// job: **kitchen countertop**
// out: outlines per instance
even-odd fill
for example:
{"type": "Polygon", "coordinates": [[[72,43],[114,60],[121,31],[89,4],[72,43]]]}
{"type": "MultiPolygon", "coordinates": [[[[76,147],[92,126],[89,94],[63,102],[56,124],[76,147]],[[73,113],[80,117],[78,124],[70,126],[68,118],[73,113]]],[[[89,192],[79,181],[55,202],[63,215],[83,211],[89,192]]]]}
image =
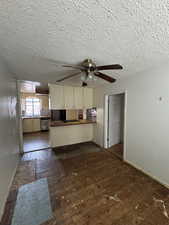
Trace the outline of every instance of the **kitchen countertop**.
{"type": "Polygon", "coordinates": [[[41,116],[33,117],[29,117],[23,116],[22,119],[37,119],[46,118],[50,119],[50,116],[41,116]]]}
{"type": "Polygon", "coordinates": [[[78,120],[80,121],[70,122],[56,121],[51,121],[50,126],[52,127],[67,126],[74,125],[89,124],[95,124],[96,122],[97,121],[87,120],[78,120]]]}

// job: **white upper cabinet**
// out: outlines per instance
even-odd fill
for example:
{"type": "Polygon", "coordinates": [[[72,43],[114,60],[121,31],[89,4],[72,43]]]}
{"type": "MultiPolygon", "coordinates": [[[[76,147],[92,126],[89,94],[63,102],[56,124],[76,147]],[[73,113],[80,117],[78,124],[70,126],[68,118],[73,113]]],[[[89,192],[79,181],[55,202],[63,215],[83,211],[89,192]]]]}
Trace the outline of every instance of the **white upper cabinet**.
{"type": "Polygon", "coordinates": [[[64,106],[65,104],[65,109],[73,109],[75,108],[74,95],[74,87],[68,86],[64,86],[64,98],[65,102],[64,106]]]}
{"type": "Polygon", "coordinates": [[[50,85],[50,105],[51,109],[63,109],[65,108],[64,99],[64,88],[63,86],[55,85],[50,85]]]}
{"type": "Polygon", "coordinates": [[[93,106],[93,89],[91,88],[84,87],[83,90],[83,100],[84,100],[83,104],[84,108],[88,109],[86,108],[92,108],[93,106]]]}
{"type": "Polygon", "coordinates": [[[50,90],[50,108],[53,109],[75,109],[92,108],[93,106],[93,90],[94,89],[85,87],[85,88],[80,87],[62,86],[50,84],[49,88],[50,90]]]}
{"type": "Polygon", "coordinates": [[[79,87],[75,87],[74,90],[74,97],[75,109],[83,109],[83,88],[79,87]]]}

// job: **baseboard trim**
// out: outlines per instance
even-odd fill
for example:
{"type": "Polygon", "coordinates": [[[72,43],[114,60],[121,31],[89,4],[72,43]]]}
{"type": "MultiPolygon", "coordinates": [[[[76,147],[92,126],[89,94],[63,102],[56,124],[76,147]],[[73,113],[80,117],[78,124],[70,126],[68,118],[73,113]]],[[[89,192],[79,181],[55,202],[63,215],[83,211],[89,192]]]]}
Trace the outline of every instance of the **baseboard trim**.
{"type": "MultiPolygon", "coordinates": [[[[128,164],[128,165],[133,167],[138,170],[144,174],[148,176],[154,180],[168,189],[169,189],[169,184],[163,182],[158,179],[157,177],[153,176],[147,172],[145,171],[141,168],[137,166],[128,160],[124,159],[125,158],[121,159],[115,154],[113,154],[125,163],[128,164]]],[[[107,149],[103,148],[104,150],[108,152],[107,149]]]]}
{"type": "Polygon", "coordinates": [[[154,180],[168,189],[169,189],[169,184],[164,183],[157,178],[158,177],[153,176],[147,172],[143,170],[143,169],[138,167],[128,160],[123,160],[123,162],[133,167],[138,170],[144,174],[148,176],[154,180]]]}
{"type": "Polygon", "coordinates": [[[5,200],[2,204],[2,209],[0,213],[0,223],[2,218],[2,217],[4,213],[5,207],[8,197],[10,190],[14,177],[16,173],[16,172],[20,159],[21,156],[19,152],[18,155],[18,159],[15,167],[10,180],[9,184],[7,188],[7,193],[5,197],[5,200]]]}

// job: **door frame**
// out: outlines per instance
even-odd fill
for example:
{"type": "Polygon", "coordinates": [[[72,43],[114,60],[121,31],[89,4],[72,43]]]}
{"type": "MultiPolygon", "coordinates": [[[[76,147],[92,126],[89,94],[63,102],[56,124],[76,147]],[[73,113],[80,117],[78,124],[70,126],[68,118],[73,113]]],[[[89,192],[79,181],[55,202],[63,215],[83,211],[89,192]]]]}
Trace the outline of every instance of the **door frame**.
{"type": "Polygon", "coordinates": [[[116,92],[112,94],[106,94],[104,98],[104,148],[107,149],[108,147],[109,128],[109,96],[117,95],[120,94],[124,94],[124,123],[123,132],[124,130],[123,135],[123,160],[126,160],[126,123],[127,107],[127,91],[125,90],[126,91],[116,92]]]}
{"type": "Polygon", "coordinates": [[[22,124],[21,109],[21,94],[20,90],[21,90],[20,80],[18,80],[16,81],[17,89],[17,104],[18,120],[18,127],[19,131],[18,129],[19,137],[19,146],[20,154],[23,154],[24,153],[23,146],[23,128],[22,124]]]}
{"type": "MultiPolygon", "coordinates": [[[[23,133],[23,125],[22,121],[23,121],[22,117],[21,113],[22,115],[21,104],[21,80],[16,80],[17,94],[17,110],[18,126],[19,142],[19,151],[21,155],[25,153],[29,153],[28,152],[24,152],[24,148],[23,133]]],[[[49,141],[49,147],[44,148],[35,150],[28,151],[31,152],[37,151],[41,150],[51,148],[51,145],[49,141]]],[[[49,98],[49,110],[50,108],[50,96],[49,98]]],[[[49,134],[50,136],[50,133],[49,134]]]]}

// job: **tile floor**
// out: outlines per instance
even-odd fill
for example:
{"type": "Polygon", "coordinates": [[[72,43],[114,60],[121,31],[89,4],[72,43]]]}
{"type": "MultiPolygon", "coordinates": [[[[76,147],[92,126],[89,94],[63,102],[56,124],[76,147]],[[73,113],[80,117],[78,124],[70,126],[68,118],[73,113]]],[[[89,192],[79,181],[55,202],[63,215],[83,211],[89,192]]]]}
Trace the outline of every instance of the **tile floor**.
{"type": "Polygon", "coordinates": [[[24,134],[23,137],[23,146],[24,152],[28,152],[37,150],[42,149],[48,148],[50,146],[49,143],[49,132],[35,132],[37,133],[32,133],[24,134]]]}
{"type": "MultiPolygon", "coordinates": [[[[16,173],[8,198],[4,214],[0,225],[11,225],[12,220],[19,188],[26,184],[37,181],[46,177],[48,184],[48,189],[50,197],[50,202],[52,210],[52,218],[40,224],[43,225],[169,225],[169,190],[141,172],[126,164],[108,151],[102,150],[98,151],[96,150],[70,157],[68,151],[66,156],[60,158],[59,154],[51,150],[46,150],[42,151],[34,152],[24,154],[16,173]]],[[[93,150],[97,147],[93,143],[93,150]]],[[[38,207],[43,207],[40,202],[38,207]]],[[[87,143],[84,148],[88,149],[87,143]]],[[[26,225],[24,224],[16,224],[19,225],[26,225]]],[[[92,150],[90,142],[90,148],[92,150]]]]}

